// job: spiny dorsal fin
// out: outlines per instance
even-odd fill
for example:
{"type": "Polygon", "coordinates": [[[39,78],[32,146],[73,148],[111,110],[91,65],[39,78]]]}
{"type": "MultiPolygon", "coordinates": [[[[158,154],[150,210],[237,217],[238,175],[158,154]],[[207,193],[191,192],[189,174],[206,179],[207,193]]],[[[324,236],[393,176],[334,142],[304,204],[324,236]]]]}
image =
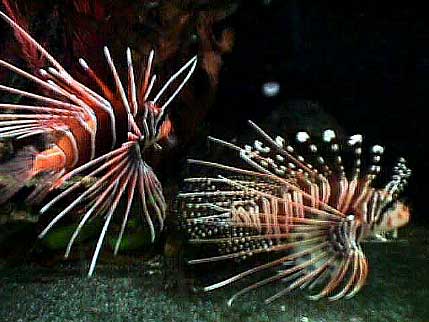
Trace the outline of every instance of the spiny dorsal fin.
{"type": "Polygon", "coordinates": [[[395,196],[402,192],[404,188],[408,182],[408,178],[410,177],[412,172],[410,168],[407,167],[406,160],[402,157],[398,159],[396,164],[393,168],[393,172],[391,180],[387,183],[384,189],[386,192],[390,193],[395,196]]]}

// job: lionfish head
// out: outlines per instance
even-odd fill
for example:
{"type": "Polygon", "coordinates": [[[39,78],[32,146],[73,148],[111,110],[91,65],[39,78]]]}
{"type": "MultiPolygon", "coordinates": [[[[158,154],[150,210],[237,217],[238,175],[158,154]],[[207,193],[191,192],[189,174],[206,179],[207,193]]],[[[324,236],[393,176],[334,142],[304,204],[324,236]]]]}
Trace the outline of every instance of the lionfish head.
{"type": "Polygon", "coordinates": [[[398,200],[385,207],[381,215],[382,221],[375,223],[374,227],[374,231],[391,231],[398,228],[402,227],[409,223],[411,215],[410,209],[406,204],[398,200]]]}
{"type": "Polygon", "coordinates": [[[391,179],[383,189],[387,195],[387,199],[388,201],[385,206],[381,209],[379,219],[374,224],[373,230],[376,232],[381,231],[390,231],[405,226],[410,220],[411,215],[410,213],[410,209],[403,200],[398,198],[407,184],[412,172],[407,166],[404,158],[400,158],[393,168],[393,174],[391,179]]]}
{"type": "Polygon", "coordinates": [[[136,123],[139,128],[146,134],[145,137],[152,136],[152,140],[158,141],[163,139],[167,139],[172,131],[172,124],[169,118],[168,113],[163,113],[162,107],[152,101],[148,101],[144,103],[143,112],[138,113],[136,116],[136,123]]]}
{"type": "MultiPolygon", "coordinates": [[[[135,116],[135,122],[142,151],[151,146],[160,147],[156,144],[160,140],[168,138],[172,130],[172,124],[168,116],[168,106],[190,78],[196,67],[197,61],[197,56],[194,56],[179,69],[176,73],[172,75],[159,91],[153,99],[147,100],[157,75],[153,75],[150,81],[144,87],[144,96],[142,108],[138,110],[135,116]]],[[[153,52],[151,52],[149,59],[147,70],[150,70],[153,58],[153,52]]],[[[147,75],[146,79],[150,78],[147,75]]]]}

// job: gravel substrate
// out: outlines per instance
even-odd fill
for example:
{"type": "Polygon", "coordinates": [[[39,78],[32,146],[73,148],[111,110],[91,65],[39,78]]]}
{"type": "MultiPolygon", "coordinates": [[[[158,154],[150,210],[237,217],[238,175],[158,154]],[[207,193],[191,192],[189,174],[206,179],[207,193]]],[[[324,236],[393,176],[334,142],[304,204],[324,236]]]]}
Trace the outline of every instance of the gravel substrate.
{"type": "Polygon", "coordinates": [[[96,275],[92,278],[86,278],[86,262],[64,263],[53,268],[44,268],[30,264],[12,267],[3,262],[0,267],[0,321],[169,321],[351,321],[356,322],[379,321],[429,321],[429,275],[426,271],[429,266],[429,230],[421,227],[407,228],[399,242],[365,244],[365,249],[368,255],[370,266],[369,280],[363,290],[353,299],[334,302],[323,300],[316,302],[308,301],[302,293],[295,293],[269,305],[264,305],[262,300],[271,294],[270,289],[266,288],[237,300],[231,308],[226,307],[226,301],[238,288],[232,287],[209,294],[193,293],[181,273],[168,272],[164,266],[162,256],[145,263],[137,261],[131,265],[102,264],[97,267],[96,275]]]}

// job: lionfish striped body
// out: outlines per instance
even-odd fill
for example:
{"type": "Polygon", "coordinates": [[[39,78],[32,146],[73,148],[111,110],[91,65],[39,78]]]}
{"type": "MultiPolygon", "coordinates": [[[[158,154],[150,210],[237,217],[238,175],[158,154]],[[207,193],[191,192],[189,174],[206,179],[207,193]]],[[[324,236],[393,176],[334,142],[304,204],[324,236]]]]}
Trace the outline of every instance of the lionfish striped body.
{"type": "Polygon", "coordinates": [[[130,48],[126,52],[128,68],[128,87],[124,88],[108,49],[104,47],[104,53],[116,86],[113,91],[101,80],[82,58],[78,60],[85,72],[101,89],[101,95],[74,79],[55,59],[23,29],[0,10],[0,17],[9,24],[17,35],[40,53],[52,67],[41,69],[39,75],[33,75],[1,59],[1,66],[37,85],[41,94],[37,94],[0,84],[0,90],[30,99],[32,104],[0,104],[0,109],[7,112],[0,113],[0,140],[11,139],[17,141],[30,137],[43,138],[46,148],[40,151],[28,146],[17,153],[15,158],[1,165],[0,175],[8,179],[0,182],[0,203],[7,201],[33,177],[38,176],[43,177],[27,199],[31,202],[40,201],[51,191],[77,175],[81,178],[70,185],[42,208],[41,213],[45,212],[60,200],[74,192],[80,193],[66,208],[57,215],[41,233],[41,238],[59,221],[68,214],[79,209],[83,209],[83,215],[67,247],[66,256],[84,224],[96,216],[105,216],[105,220],[90,267],[89,276],[93,272],[98,255],[111,219],[118,204],[124,196],[126,207],[119,236],[115,246],[116,254],[126,226],[133,200],[138,198],[143,218],[150,228],[152,242],[158,229],[162,231],[166,207],[161,185],[153,171],[143,158],[143,153],[150,149],[161,149],[157,142],[168,137],[172,126],[168,118],[167,107],[189,79],[196,66],[197,58],[193,57],[168,80],[153,99],[148,99],[157,76],[150,73],[155,52],[150,53],[146,67],[140,78],[138,86],[133,67],[130,48]],[[90,188],[86,186],[90,178],[97,178],[90,188]],[[172,93],[165,98],[166,92],[172,93]]]}
{"type": "Polygon", "coordinates": [[[183,224],[191,243],[203,247],[214,247],[218,253],[208,257],[189,260],[190,264],[208,263],[231,260],[240,260],[251,257],[264,262],[203,289],[210,291],[238,281],[265,276],[259,280],[251,283],[230,298],[229,305],[240,295],[268,284],[283,282],[284,288],[267,299],[268,303],[298,288],[312,290],[314,294],[309,297],[314,300],[327,296],[332,300],[353,297],[364,285],[368,272],[368,263],[359,243],[367,237],[405,225],[409,220],[409,209],[397,199],[411,173],[402,158],[395,164],[393,177],[383,188],[375,189],[372,184],[381,170],[380,163],[384,149],[376,144],[370,150],[370,164],[363,168],[362,135],[351,136],[343,145],[332,130],[324,130],[321,144],[316,145],[313,138],[306,132],[298,132],[296,138],[298,143],[294,146],[281,137],[272,138],[253,122],[248,121],[260,138],[251,146],[246,144],[243,148],[210,136],[210,140],[236,153],[251,169],[247,169],[223,164],[198,160],[188,160],[193,164],[219,172],[216,177],[203,176],[185,179],[185,188],[178,198],[182,212],[183,224]],[[354,156],[351,171],[346,170],[344,157],[349,152],[354,156]]]}

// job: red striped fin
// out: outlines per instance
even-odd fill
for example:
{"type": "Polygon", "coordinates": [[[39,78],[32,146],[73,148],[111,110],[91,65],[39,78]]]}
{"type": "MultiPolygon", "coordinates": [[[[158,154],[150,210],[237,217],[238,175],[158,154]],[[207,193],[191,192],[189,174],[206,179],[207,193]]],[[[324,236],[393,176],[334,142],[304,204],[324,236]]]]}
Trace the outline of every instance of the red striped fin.
{"type": "MultiPolygon", "coordinates": [[[[126,209],[115,251],[116,255],[126,226],[132,203],[141,203],[141,216],[149,228],[152,242],[164,225],[166,205],[161,185],[151,167],[143,158],[143,152],[150,147],[160,148],[158,141],[167,137],[171,130],[171,123],[168,119],[168,107],[190,78],[198,64],[196,55],[188,61],[161,86],[154,98],[150,99],[152,90],[155,86],[156,75],[151,75],[155,52],[151,51],[140,88],[136,85],[131,50],[126,49],[127,69],[127,86],[123,85],[108,48],[104,46],[104,54],[114,80],[115,88],[111,90],[82,57],[78,61],[87,74],[100,88],[101,94],[89,88],[70,75],[52,55],[12,19],[0,11],[0,16],[13,30],[15,35],[30,45],[50,66],[37,71],[37,75],[25,71],[0,58],[0,66],[37,85],[41,93],[35,93],[0,84],[0,90],[27,98],[32,102],[25,104],[0,104],[0,110],[6,110],[12,113],[0,113],[0,139],[18,140],[34,136],[43,139],[48,148],[60,149],[66,160],[59,165],[53,152],[51,163],[43,159],[50,150],[41,151],[36,154],[17,159],[20,172],[17,183],[9,184],[2,179],[0,184],[7,200],[37,173],[44,182],[35,187],[30,196],[33,200],[38,201],[70,179],[82,176],[80,180],[62,191],[42,208],[41,213],[45,212],[53,205],[77,192],[77,197],[56,216],[41,233],[41,238],[65,216],[85,205],[91,208],[84,210],[84,215],[70,241],[66,253],[67,257],[82,226],[89,220],[97,216],[105,215],[105,221],[96,246],[89,271],[90,276],[93,272],[108,228],[119,202],[126,202],[126,209]],[[89,178],[94,179],[93,185],[85,187],[84,182],[89,178]],[[37,160],[44,169],[34,169],[37,160]]],[[[86,12],[91,8],[84,6],[77,8],[86,12]]]]}

